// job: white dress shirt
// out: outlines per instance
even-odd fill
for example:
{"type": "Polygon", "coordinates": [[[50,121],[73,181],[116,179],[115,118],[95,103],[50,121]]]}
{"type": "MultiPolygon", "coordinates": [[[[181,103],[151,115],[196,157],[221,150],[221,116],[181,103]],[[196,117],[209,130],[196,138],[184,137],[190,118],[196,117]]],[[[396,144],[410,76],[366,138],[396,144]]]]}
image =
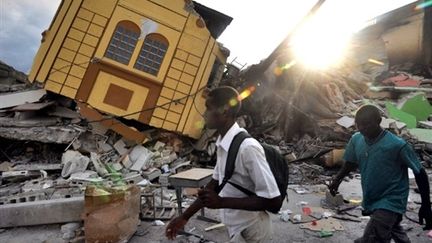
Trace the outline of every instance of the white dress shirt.
{"type": "MultiPolygon", "coordinates": [[[[257,196],[270,199],[279,196],[280,194],[277,184],[268,164],[265,157],[265,153],[263,148],[259,142],[253,138],[248,138],[243,141],[240,147],[236,158],[235,169],[230,181],[245,188],[255,193],[257,196]]],[[[259,219],[260,211],[252,211],[229,209],[220,209],[221,221],[227,226],[230,236],[239,233],[251,225],[259,219]]],[[[240,132],[247,130],[240,128],[236,122],[223,137],[219,136],[216,142],[217,150],[217,162],[214,170],[213,179],[218,180],[220,185],[222,183],[224,176],[227,157],[229,148],[234,137],[240,132]]],[[[228,183],[227,183],[218,196],[225,197],[244,198],[248,196],[228,183]]]]}

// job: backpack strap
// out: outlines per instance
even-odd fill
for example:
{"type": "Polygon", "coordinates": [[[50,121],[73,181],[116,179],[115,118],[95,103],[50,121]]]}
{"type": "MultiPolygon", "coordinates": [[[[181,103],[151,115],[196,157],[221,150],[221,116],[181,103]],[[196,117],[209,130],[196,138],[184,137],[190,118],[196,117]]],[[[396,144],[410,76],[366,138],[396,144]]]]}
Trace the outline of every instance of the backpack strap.
{"type": "MultiPolygon", "coordinates": [[[[218,187],[216,192],[218,193],[221,191],[231,178],[234,172],[236,159],[238,154],[239,149],[241,144],[245,139],[250,137],[250,136],[247,132],[242,131],[235,136],[232,141],[229,149],[227,158],[226,162],[224,178],[222,182],[218,187]]],[[[230,184],[234,184],[232,183],[230,182],[230,184]]]]}
{"type": "Polygon", "coordinates": [[[232,182],[228,181],[229,184],[233,186],[237,189],[244,193],[245,194],[249,196],[255,196],[257,195],[253,192],[239,185],[232,182]]]}

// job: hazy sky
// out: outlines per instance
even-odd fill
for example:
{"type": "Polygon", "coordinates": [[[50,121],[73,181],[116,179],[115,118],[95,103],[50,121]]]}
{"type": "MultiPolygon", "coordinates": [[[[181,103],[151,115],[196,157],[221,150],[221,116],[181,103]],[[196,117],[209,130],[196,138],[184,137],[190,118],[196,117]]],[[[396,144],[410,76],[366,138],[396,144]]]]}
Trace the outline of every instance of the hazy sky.
{"type": "MultiPolygon", "coordinates": [[[[231,50],[231,59],[237,57],[238,61],[244,64],[254,64],[268,56],[271,52],[283,39],[307,11],[315,4],[316,0],[268,0],[264,1],[256,0],[197,0],[201,3],[235,18],[218,40],[231,50]]],[[[21,71],[28,72],[34,57],[40,44],[41,34],[49,25],[61,0],[0,0],[0,59],[21,71]]],[[[322,14],[347,27],[347,23],[354,28],[359,22],[363,22],[385,12],[412,2],[411,0],[327,0],[322,9],[322,14]]],[[[337,23],[324,27],[333,32],[337,28],[337,23]]]]}

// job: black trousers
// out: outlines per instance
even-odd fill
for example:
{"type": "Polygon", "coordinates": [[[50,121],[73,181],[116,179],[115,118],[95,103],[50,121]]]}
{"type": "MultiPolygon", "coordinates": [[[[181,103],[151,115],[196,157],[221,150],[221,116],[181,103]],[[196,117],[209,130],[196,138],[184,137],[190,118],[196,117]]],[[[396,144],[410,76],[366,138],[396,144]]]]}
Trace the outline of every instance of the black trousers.
{"type": "Polygon", "coordinates": [[[396,243],[411,243],[406,233],[399,224],[402,220],[402,215],[397,213],[382,209],[378,209],[373,212],[370,216],[370,220],[367,225],[364,232],[363,237],[360,238],[354,241],[356,243],[390,243],[392,238],[396,243]]]}

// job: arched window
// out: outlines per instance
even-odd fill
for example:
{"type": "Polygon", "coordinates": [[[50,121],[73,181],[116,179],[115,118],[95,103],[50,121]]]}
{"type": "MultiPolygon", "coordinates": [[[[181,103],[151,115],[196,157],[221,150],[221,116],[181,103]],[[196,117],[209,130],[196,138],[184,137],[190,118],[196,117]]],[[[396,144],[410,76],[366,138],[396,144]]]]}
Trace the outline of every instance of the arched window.
{"type": "Polygon", "coordinates": [[[145,39],[138,58],[135,64],[134,68],[146,72],[155,76],[157,76],[158,73],[169,45],[166,38],[159,34],[148,34],[145,39]]]}
{"type": "Polygon", "coordinates": [[[129,21],[121,21],[117,25],[108,47],[104,56],[116,61],[128,65],[128,64],[136,46],[136,44],[140,35],[140,28],[135,24],[129,21]]]}

